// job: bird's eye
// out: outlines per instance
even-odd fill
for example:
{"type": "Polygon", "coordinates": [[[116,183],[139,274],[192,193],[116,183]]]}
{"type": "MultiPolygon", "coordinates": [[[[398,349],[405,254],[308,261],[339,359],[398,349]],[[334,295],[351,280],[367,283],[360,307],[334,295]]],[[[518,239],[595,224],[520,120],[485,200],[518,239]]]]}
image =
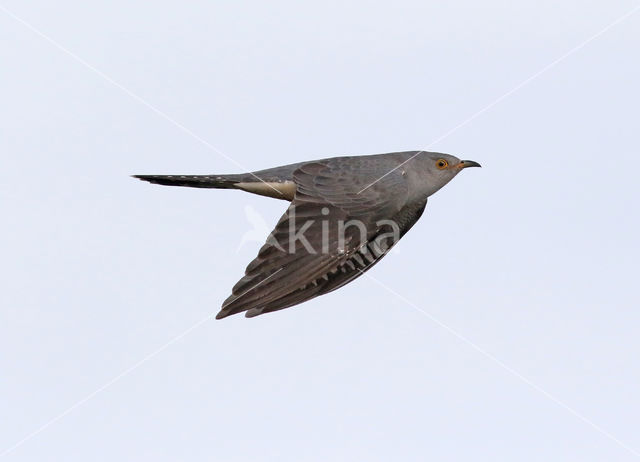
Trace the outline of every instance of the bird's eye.
{"type": "Polygon", "coordinates": [[[439,159],[438,161],[437,159],[436,165],[438,169],[443,169],[447,167],[448,166],[448,162],[444,159],[439,159]]]}

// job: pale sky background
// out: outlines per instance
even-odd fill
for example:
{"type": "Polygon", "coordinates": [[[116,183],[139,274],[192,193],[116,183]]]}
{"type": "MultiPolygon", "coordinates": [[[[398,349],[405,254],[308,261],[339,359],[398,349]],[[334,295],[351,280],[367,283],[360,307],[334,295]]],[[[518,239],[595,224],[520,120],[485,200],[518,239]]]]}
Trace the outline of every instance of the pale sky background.
{"type": "Polygon", "coordinates": [[[637,0],[389,2],[173,2],[0,0],[0,200],[2,204],[0,322],[0,452],[12,461],[389,461],[632,461],[640,455],[640,338],[638,164],[640,121],[640,11],[624,20],[431,148],[481,162],[484,168],[465,171],[431,199],[424,216],[386,260],[369,273],[388,289],[365,277],[336,292],[291,309],[250,320],[240,317],[204,322],[143,363],[144,359],[217,310],[261,244],[251,239],[238,249],[242,236],[252,229],[244,208],[257,210],[271,228],[287,203],[239,192],[160,187],[130,179],[133,173],[229,173],[336,155],[370,154],[423,148],[634,8],[637,0]],[[218,154],[9,15],[5,8],[233,159],[218,154]],[[79,402],[77,406],[27,440],[22,440],[79,402]],[[480,351],[486,352],[521,376],[507,370],[480,351]]]}

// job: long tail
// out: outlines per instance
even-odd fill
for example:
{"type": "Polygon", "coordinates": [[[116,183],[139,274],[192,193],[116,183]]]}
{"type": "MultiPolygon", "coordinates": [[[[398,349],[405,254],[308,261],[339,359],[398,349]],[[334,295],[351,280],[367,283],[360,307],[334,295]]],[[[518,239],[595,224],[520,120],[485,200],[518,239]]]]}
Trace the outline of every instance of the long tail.
{"type": "Polygon", "coordinates": [[[245,175],[237,174],[231,174],[227,175],[131,175],[135,178],[156,184],[174,186],[181,186],[203,188],[208,188],[229,189],[234,188],[235,184],[242,182],[245,175]]]}

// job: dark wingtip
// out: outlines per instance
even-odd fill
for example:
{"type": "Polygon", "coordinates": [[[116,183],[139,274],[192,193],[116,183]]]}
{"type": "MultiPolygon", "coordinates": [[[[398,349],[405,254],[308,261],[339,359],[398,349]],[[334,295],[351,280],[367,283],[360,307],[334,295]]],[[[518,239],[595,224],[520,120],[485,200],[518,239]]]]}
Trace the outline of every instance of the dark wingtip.
{"type": "Polygon", "coordinates": [[[230,313],[225,313],[224,310],[221,310],[215,317],[216,320],[219,320],[224,318],[230,315],[228,314],[230,313]]]}

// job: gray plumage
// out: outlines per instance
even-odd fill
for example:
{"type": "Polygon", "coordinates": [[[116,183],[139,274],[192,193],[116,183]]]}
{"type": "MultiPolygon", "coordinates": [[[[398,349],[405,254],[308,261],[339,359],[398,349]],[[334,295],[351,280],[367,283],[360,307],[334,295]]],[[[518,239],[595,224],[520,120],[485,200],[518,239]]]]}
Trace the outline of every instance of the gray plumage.
{"type": "Polygon", "coordinates": [[[415,151],[364,156],[338,157],[298,163],[244,174],[214,175],[135,175],[135,177],[155,184],[208,188],[237,189],[291,201],[289,208],[281,218],[257,256],[248,266],[244,275],[232,289],[232,293],[223,304],[217,319],[242,312],[251,317],[289,307],[334,290],[354,280],[380,261],[397,240],[392,238],[392,223],[397,224],[398,238],[403,236],[422,215],[428,198],[465,168],[480,165],[472,161],[463,161],[449,154],[415,151]],[[340,227],[351,220],[364,224],[364,232],[356,226],[340,227]],[[301,231],[310,247],[296,237],[301,231]]]}

